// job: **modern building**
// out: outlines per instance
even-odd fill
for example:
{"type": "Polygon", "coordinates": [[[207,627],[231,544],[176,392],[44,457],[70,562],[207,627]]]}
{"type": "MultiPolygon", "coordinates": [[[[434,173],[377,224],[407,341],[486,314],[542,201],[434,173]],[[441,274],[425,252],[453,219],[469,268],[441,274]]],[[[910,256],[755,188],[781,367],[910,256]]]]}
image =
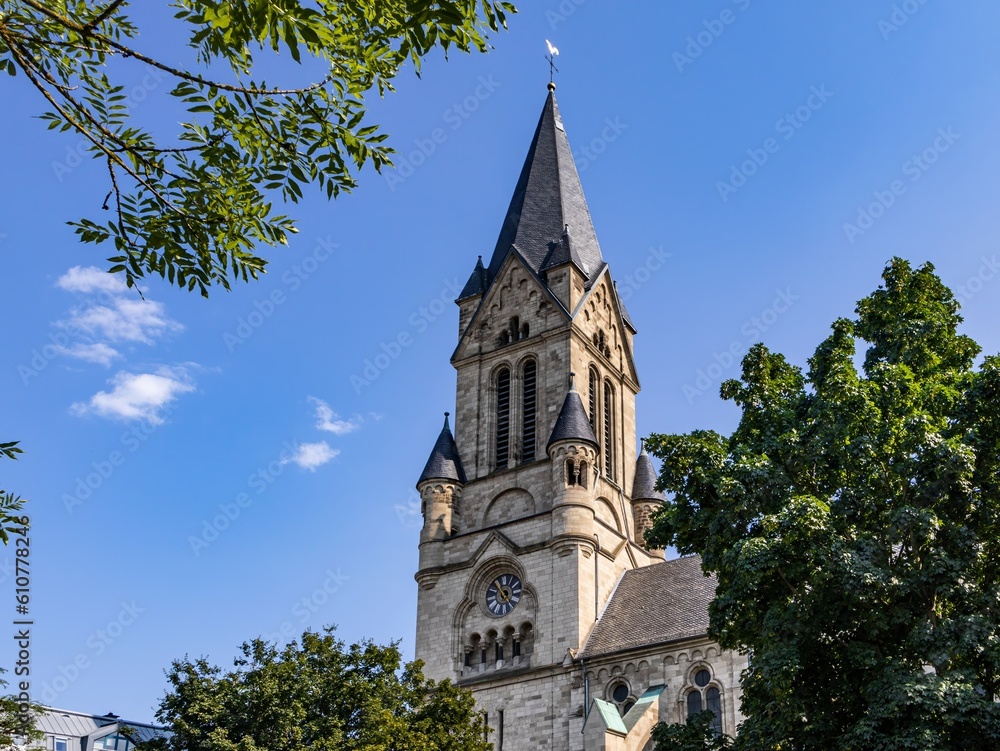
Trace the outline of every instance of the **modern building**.
{"type": "Polygon", "coordinates": [[[165,729],[146,723],[126,721],[114,714],[98,715],[46,707],[37,720],[37,727],[44,735],[44,739],[31,748],[41,747],[49,751],[133,751],[136,742],[141,743],[166,734],[165,729]]]}
{"type": "Polygon", "coordinates": [[[706,634],[714,581],[702,574],[697,557],[664,561],[664,551],[648,549],[644,537],[653,511],[662,503],[651,458],[637,450],[634,401],[640,387],[633,356],[636,329],[621,299],[595,231],[551,84],[495,248],[487,264],[480,258],[459,298],[459,338],[451,362],[458,374],[454,435],[447,419],[418,482],[423,514],[419,559],[416,652],[429,678],[451,680],[474,691],[497,751],[645,749],[652,727],[659,721],[678,722],[706,708],[715,712],[717,729],[732,734],[741,718],[739,681],[746,657],[720,649],[706,634]]]}

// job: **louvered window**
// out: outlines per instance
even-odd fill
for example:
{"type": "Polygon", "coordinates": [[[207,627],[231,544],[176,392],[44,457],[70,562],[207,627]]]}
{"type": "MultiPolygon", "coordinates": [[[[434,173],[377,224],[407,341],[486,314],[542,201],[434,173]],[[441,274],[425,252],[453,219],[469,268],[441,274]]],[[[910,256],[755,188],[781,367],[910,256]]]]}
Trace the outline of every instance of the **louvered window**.
{"type": "Polygon", "coordinates": [[[591,427],[596,437],[597,434],[597,407],[599,382],[597,371],[593,368],[589,368],[589,414],[591,427]]]}
{"type": "Polygon", "coordinates": [[[607,478],[615,482],[615,457],[613,412],[614,408],[614,392],[610,382],[606,380],[604,386],[604,443],[605,471],[607,478]]]}
{"type": "Polygon", "coordinates": [[[507,468],[508,464],[510,437],[511,375],[509,369],[505,368],[497,374],[496,443],[495,464],[497,469],[507,468]]]}
{"type": "Polygon", "coordinates": [[[535,460],[536,442],[536,421],[537,391],[536,387],[537,373],[537,368],[535,360],[530,360],[524,364],[523,373],[523,397],[522,404],[523,408],[522,423],[522,451],[521,462],[526,463],[535,460]]]}

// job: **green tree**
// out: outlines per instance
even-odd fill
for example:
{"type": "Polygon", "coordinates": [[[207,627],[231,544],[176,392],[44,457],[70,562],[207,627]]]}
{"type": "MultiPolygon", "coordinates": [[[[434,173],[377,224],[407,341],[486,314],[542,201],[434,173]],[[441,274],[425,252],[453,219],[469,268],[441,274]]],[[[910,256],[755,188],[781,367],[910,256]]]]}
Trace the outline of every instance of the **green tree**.
{"type": "Polygon", "coordinates": [[[297,751],[304,749],[326,751],[489,751],[493,747],[485,738],[483,722],[470,693],[447,682],[425,681],[419,661],[403,665],[397,645],[379,646],[369,642],[345,646],[328,627],[322,634],[308,631],[282,649],[259,640],[243,644],[233,670],[225,673],[203,658],[193,661],[186,658],[174,662],[167,674],[170,687],[155,717],[172,731],[172,736],[147,743],[145,749],[160,751],[297,751]]]}
{"type": "Polygon", "coordinates": [[[504,28],[511,3],[487,0],[173,0],[174,21],[186,27],[190,50],[188,64],[158,59],[142,48],[140,30],[125,14],[125,0],[0,0],[0,68],[36,89],[48,109],[42,116],[49,128],[82,136],[92,157],[107,165],[107,193],[94,204],[111,213],[108,221],[85,218],[71,222],[83,242],[113,244],[110,271],[123,273],[130,288],[146,274],[157,274],[176,285],[208,295],[211,285],[229,288],[231,279],[255,279],[267,263],[255,253],[257,244],[280,246],[295,229],[292,219],[273,210],[272,197],[297,202],[305,184],[316,183],[330,198],[355,187],[357,172],[368,162],[377,170],[391,162],[385,134],[367,120],[364,95],[373,89],[382,96],[408,60],[419,74],[422,59],[436,49],[486,52],[487,33],[504,28]],[[163,77],[182,120],[179,134],[155,134],[132,117],[126,100],[127,66],[143,66],[163,77]],[[313,81],[279,86],[266,82],[257,54],[288,55],[313,81]]]}
{"type": "Polygon", "coordinates": [[[704,570],[718,576],[718,590],[710,608],[711,632],[726,648],[750,651],[750,668],[742,678],[744,722],[734,745],[739,749],[804,749],[843,750],[962,749],[970,751],[1000,748],[1000,471],[1000,357],[989,357],[976,369],[979,345],[959,332],[959,305],[928,264],[916,269],[897,257],[885,268],[882,287],[858,303],[855,320],[838,319],[803,371],[759,344],[744,358],[741,378],[723,383],[720,394],[743,411],[739,426],[729,438],[710,431],[654,436],[647,444],[663,461],[660,484],[675,495],[656,520],[651,536],[657,546],[675,545],[681,554],[701,554],[704,570]],[[854,364],[857,339],[868,345],[861,370],[854,364]]]}
{"type": "MultiPolygon", "coordinates": [[[[23,696],[13,695],[0,696],[0,749],[10,749],[15,743],[25,749],[43,749],[44,734],[36,726],[37,717],[43,708],[28,701],[22,703],[23,696]]],[[[0,677],[0,689],[5,689],[9,683],[0,677]]],[[[0,667],[0,675],[5,674],[5,670],[0,667]]]]}

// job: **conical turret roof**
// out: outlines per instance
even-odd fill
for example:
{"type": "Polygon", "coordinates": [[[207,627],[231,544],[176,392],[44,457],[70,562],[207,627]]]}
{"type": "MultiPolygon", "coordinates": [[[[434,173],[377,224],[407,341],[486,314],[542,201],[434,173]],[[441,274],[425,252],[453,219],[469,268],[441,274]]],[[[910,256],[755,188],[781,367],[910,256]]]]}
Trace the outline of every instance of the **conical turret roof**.
{"type": "Polygon", "coordinates": [[[633,500],[646,500],[665,501],[665,497],[662,492],[656,490],[655,486],[657,479],[657,475],[650,458],[643,447],[643,449],[637,459],[631,496],[633,500]]]}
{"type": "Polygon", "coordinates": [[[438,479],[449,480],[465,484],[467,480],[459,455],[456,444],[450,429],[448,418],[448,413],[445,413],[444,425],[418,481],[418,486],[426,480],[438,479]]]}
{"type": "Polygon", "coordinates": [[[557,441],[570,440],[589,442],[595,446],[599,446],[580,396],[571,384],[548,442],[547,448],[557,441]]]}

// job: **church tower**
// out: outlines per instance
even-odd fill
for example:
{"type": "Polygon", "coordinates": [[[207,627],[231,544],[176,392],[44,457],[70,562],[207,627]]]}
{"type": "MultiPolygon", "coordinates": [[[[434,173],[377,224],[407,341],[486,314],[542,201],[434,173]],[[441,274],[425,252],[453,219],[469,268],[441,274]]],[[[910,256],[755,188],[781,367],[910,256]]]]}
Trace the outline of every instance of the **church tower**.
{"type": "MultiPolygon", "coordinates": [[[[619,295],[596,235],[551,85],[488,266],[480,257],[459,298],[459,338],[451,360],[457,374],[455,434],[446,421],[418,483],[424,522],[420,538],[416,654],[430,679],[449,679],[473,690],[490,726],[495,749],[583,749],[583,728],[595,693],[579,656],[624,573],[663,562],[663,551],[648,550],[644,538],[650,514],[661,501],[649,456],[636,453],[635,398],[640,386],[633,359],[634,327],[619,295]]],[[[618,707],[627,712],[641,697],[634,691],[618,707]]]]}

